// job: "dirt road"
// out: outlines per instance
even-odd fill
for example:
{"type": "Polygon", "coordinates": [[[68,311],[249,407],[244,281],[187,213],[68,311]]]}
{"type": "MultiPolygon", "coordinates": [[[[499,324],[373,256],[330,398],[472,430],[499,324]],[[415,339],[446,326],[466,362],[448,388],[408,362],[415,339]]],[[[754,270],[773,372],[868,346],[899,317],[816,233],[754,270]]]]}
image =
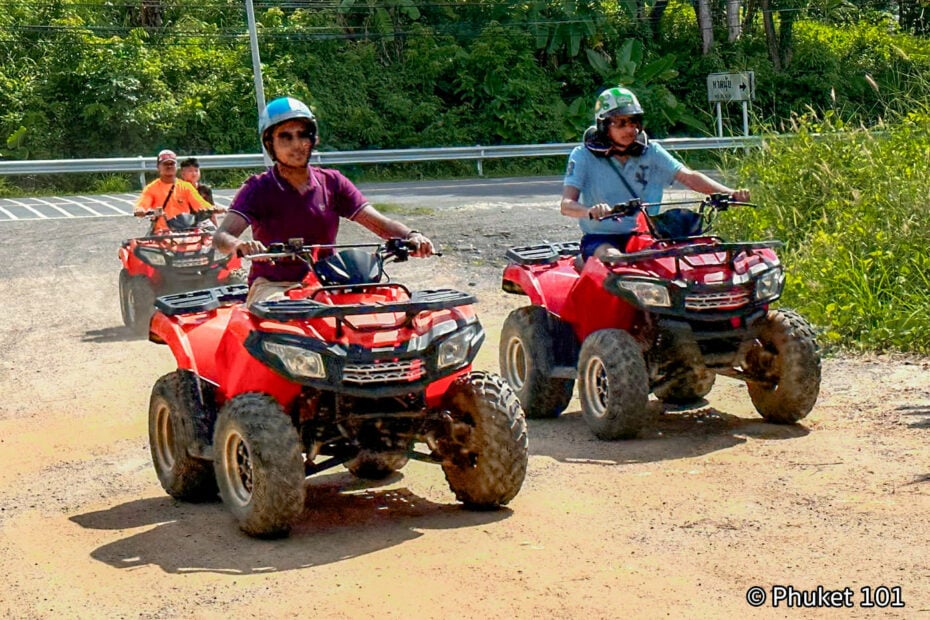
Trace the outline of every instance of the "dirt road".
{"type": "MultiPolygon", "coordinates": [[[[168,348],[132,338],[121,326],[117,299],[118,241],[142,233],[139,221],[113,219],[5,224],[0,232],[0,577],[0,616],[14,618],[372,618],[863,617],[914,617],[930,613],[930,386],[927,360],[885,358],[825,359],[821,397],[813,413],[798,426],[769,426],[754,412],[742,384],[719,379],[705,406],[694,410],[661,412],[638,441],[598,442],[583,424],[576,400],[559,420],[530,421],[530,470],[521,492],[506,510],[478,514],[458,508],[439,468],[415,462],[381,485],[365,484],[338,470],[310,478],[307,508],[290,538],[268,542],[242,535],[221,504],[180,504],[164,494],[151,467],[146,428],[147,401],[155,379],[174,368],[168,348]],[[792,601],[854,605],[848,609],[808,610],[786,607],[792,601]],[[758,586],[767,599],[756,609],[747,604],[747,591],[758,586]]],[[[477,366],[496,371],[497,337],[503,319],[521,300],[498,291],[504,247],[524,241],[574,238],[576,231],[547,204],[476,203],[438,214],[412,213],[400,217],[443,243],[445,256],[395,267],[393,277],[417,285],[447,285],[476,292],[488,339],[477,366]]],[[[344,238],[363,237],[349,225],[344,238]]]]}

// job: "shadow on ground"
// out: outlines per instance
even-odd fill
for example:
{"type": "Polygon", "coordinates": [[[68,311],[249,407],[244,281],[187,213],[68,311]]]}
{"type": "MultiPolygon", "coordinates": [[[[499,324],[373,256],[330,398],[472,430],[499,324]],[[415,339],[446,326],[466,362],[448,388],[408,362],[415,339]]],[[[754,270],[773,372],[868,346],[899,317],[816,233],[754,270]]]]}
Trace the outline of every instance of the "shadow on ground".
{"type": "Polygon", "coordinates": [[[86,331],[81,338],[81,342],[100,343],[104,343],[133,341],[147,339],[147,336],[140,335],[134,332],[130,328],[123,326],[122,326],[86,331]]]}
{"type": "Polygon", "coordinates": [[[654,462],[694,457],[731,448],[746,442],[749,437],[759,440],[779,440],[799,438],[809,434],[809,430],[800,424],[788,425],[770,424],[759,418],[744,418],[729,414],[703,402],[692,408],[670,409],[663,410],[662,403],[653,400],[649,405],[654,417],[635,440],[600,441],[587,427],[580,410],[570,410],[555,419],[529,420],[530,454],[547,456],[563,462],[586,463],[609,465],[654,462]]]}
{"type": "Polygon", "coordinates": [[[900,412],[902,416],[911,416],[918,418],[908,423],[908,426],[912,428],[930,428],[930,405],[906,405],[898,407],[896,410],[900,412]]]}
{"type": "MultiPolygon", "coordinates": [[[[239,530],[234,520],[221,503],[191,504],[178,502],[168,497],[137,500],[114,506],[108,509],[74,516],[70,520],[85,528],[107,530],[147,529],[99,547],[91,552],[91,557],[117,568],[132,568],[145,565],[154,565],[169,573],[209,572],[240,575],[284,571],[324,565],[368,554],[418,538],[422,530],[472,527],[505,519],[513,513],[508,509],[485,512],[471,512],[454,503],[442,504],[427,500],[402,487],[378,489],[345,473],[313,478],[309,484],[306,508],[288,538],[268,541],[250,538],[239,530]]],[[[382,484],[393,484],[404,478],[398,474],[382,484]]]]}

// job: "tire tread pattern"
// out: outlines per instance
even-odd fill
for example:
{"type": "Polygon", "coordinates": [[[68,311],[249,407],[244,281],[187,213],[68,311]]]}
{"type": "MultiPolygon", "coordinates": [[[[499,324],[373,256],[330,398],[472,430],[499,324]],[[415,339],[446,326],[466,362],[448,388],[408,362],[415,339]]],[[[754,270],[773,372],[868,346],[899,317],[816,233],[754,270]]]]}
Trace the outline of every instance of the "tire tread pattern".
{"type": "Polygon", "coordinates": [[[649,418],[648,399],[649,390],[648,375],[642,351],[632,336],[622,329],[603,329],[593,333],[584,340],[579,357],[579,388],[583,415],[589,427],[598,438],[606,440],[635,438],[649,418]],[[608,389],[606,408],[602,416],[593,410],[589,397],[594,387],[587,385],[590,379],[585,371],[586,366],[595,357],[599,358],[605,372],[608,389]]]}
{"type": "MultiPolygon", "coordinates": [[[[793,424],[807,416],[813,408],[819,395],[821,379],[821,362],[820,351],[813,328],[799,313],[787,309],[769,310],[765,326],[759,336],[763,348],[776,350],[777,358],[773,365],[777,367],[777,384],[773,387],[761,382],[747,381],[747,389],[755,408],[766,421],[781,424],[793,424]]],[[[747,372],[768,374],[768,369],[755,362],[757,358],[750,354],[747,358],[747,372]]]]}
{"type": "Polygon", "coordinates": [[[221,497],[238,521],[241,530],[252,536],[270,538],[288,535],[294,519],[303,511],[306,491],[303,460],[298,434],[290,419],[275,399],[268,395],[259,393],[246,393],[234,397],[225,404],[219,414],[214,435],[215,471],[221,497]],[[249,448],[252,470],[252,490],[250,500],[244,505],[236,500],[226,477],[227,470],[225,444],[226,437],[235,430],[246,442],[249,448]]]}
{"type": "Polygon", "coordinates": [[[474,509],[488,509],[505,505],[514,498],[522,486],[526,474],[528,459],[528,444],[526,420],[516,395],[510,386],[498,375],[476,371],[459,378],[452,384],[444,397],[444,407],[459,421],[468,421],[472,426],[468,449],[476,455],[473,466],[460,466],[447,457],[443,462],[442,468],[450,488],[466,507],[474,509]]]}
{"type": "Polygon", "coordinates": [[[167,493],[178,500],[194,502],[210,501],[216,499],[217,489],[212,466],[209,461],[191,456],[187,449],[196,439],[193,416],[199,405],[195,390],[197,389],[195,379],[191,374],[180,370],[165,375],[158,380],[153,388],[149,408],[149,438],[153,464],[160,482],[167,493]],[[174,462],[171,468],[164,468],[159,461],[156,448],[169,440],[160,436],[161,430],[158,425],[155,414],[162,402],[169,408],[171,432],[171,450],[174,462]]]}
{"type": "Polygon", "coordinates": [[[521,340],[527,363],[527,372],[523,386],[518,390],[514,387],[527,418],[535,419],[557,418],[567,407],[571,399],[574,388],[574,379],[551,378],[551,369],[555,364],[553,346],[554,335],[549,327],[549,319],[547,310],[540,306],[525,306],[512,311],[506,319],[502,329],[499,356],[500,369],[505,377],[513,370],[508,369],[508,343],[513,337],[521,340]]]}

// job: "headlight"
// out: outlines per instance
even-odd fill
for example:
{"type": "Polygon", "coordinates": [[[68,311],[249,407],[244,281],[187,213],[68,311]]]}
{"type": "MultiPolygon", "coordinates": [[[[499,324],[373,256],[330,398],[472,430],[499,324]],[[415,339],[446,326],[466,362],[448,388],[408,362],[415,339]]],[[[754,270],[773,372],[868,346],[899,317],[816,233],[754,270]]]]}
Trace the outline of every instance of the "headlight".
{"type": "Polygon", "coordinates": [[[762,301],[775,298],[779,296],[783,287],[784,281],[784,273],[781,269],[777,268],[769,271],[764,274],[756,280],[755,293],[756,300],[762,301]]]}
{"type": "Polygon", "coordinates": [[[262,346],[266,352],[274,356],[281,361],[288,373],[295,377],[319,378],[326,379],[326,372],[321,354],[296,346],[283,344],[271,341],[265,341],[262,346]]]}
{"type": "Polygon", "coordinates": [[[668,289],[663,285],[656,283],[640,281],[630,281],[622,280],[618,282],[618,286],[631,292],[636,298],[641,305],[649,307],[671,307],[671,301],[668,289]]]}
{"type": "Polygon", "coordinates": [[[437,363],[437,367],[441,369],[449,366],[460,365],[467,361],[474,329],[470,327],[461,332],[452,336],[440,344],[438,348],[437,363]]]}
{"type": "Polygon", "coordinates": [[[160,250],[150,248],[138,247],[137,252],[138,256],[145,262],[153,266],[164,266],[166,263],[166,258],[160,250]]]}

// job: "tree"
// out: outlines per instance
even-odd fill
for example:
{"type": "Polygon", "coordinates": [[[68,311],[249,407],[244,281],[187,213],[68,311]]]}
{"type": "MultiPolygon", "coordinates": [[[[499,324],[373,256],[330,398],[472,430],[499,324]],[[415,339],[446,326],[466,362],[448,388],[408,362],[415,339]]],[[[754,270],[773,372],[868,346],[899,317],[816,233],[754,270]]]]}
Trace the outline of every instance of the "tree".
{"type": "Polygon", "coordinates": [[[713,23],[711,11],[710,0],[696,0],[694,5],[698,27],[702,43],[702,51],[703,55],[707,55],[710,51],[713,45],[713,23]]]}
{"type": "Polygon", "coordinates": [[[740,0],[727,0],[726,5],[726,12],[728,36],[728,41],[732,43],[741,37],[741,27],[739,19],[740,0]]]}
{"type": "Polygon", "coordinates": [[[802,9],[792,0],[760,0],[763,24],[769,57],[776,72],[780,72],[788,68],[792,59],[793,33],[793,28],[798,12],[802,9]],[[776,27],[776,15],[778,19],[776,27]]]}

